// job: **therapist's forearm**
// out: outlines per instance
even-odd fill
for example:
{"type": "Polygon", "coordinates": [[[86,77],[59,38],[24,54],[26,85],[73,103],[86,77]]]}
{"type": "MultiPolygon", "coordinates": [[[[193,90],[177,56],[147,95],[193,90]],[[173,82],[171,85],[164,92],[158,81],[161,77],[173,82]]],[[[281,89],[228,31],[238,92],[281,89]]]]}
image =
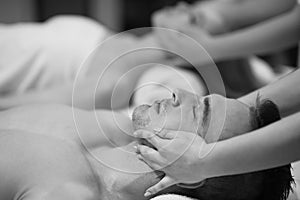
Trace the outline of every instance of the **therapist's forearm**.
{"type": "Polygon", "coordinates": [[[279,16],[255,25],[227,34],[213,37],[211,48],[210,46],[208,50],[212,57],[216,60],[223,60],[241,57],[245,57],[253,54],[257,54],[273,52],[287,48],[293,45],[297,44],[300,38],[300,7],[298,6],[289,12],[279,16]]]}
{"type": "Polygon", "coordinates": [[[300,113],[296,114],[263,128],[244,135],[233,138],[212,144],[212,150],[203,160],[207,174],[205,176],[210,177],[229,175],[244,173],[267,169],[285,165],[300,159],[300,113]]]}
{"type": "Polygon", "coordinates": [[[201,10],[206,8],[205,4],[210,4],[211,9],[215,12],[219,14],[222,18],[227,27],[231,30],[234,30],[260,22],[272,17],[279,15],[286,12],[290,10],[297,4],[297,0],[284,0],[286,1],[278,0],[220,0],[216,0],[203,3],[201,1],[194,9],[197,13],[197,9],[201,10]]]}
{"type": "Polygon", "coordinates": [[[95,94],[95,88],[97,84],[97,79],[93,78],[89,78],[82,81],[78,81],[75,85],[71,82],[64,85],[46,89],[42,90],[38,90],[30,91],[26,93],[2,97],[0,99],[0,110],[8,109],[13,107],[18,106],[29,104],[40,104],[47,103],[58,104],[62,104],[90,110],[96,107],[105,107],[109,108],[110,104],[110,99],[109,92],[106,88],[101,90],[95,94]],[[95,101],[96,97],[99,101],[95,101]],[[74,85],[74,91],[72,90],[74,85]],[[98,95],[97,97],[94,95],[98,95]]]}
{"type": "Polygon", "coordinates": [[[255,105],[258,93],[262,99],[270,99],[278,106],[280,113],[282,117],[287,116],[296,112],[300,110],[300,99],[299,101],[300,93],[300,69],[299,69],[289,74],[277,81],[266,86],[243,97],[239,98],[239,100],[249,105],[255,105]]]}

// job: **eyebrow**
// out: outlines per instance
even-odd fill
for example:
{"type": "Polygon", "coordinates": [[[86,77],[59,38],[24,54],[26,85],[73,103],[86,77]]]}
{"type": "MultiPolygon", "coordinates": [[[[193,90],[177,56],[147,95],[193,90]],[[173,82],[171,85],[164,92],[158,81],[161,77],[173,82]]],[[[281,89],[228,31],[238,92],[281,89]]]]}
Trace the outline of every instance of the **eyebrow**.
{"type": "Polygon", "coordinates": [[[206,97],[205,97],[203,101],[204,105],[202,122],[202,127],[204,127],[204,131],[206,134],[206,132],[208,128],[209,117],[211,110],[210,102],[210,98],[206,97]]]}

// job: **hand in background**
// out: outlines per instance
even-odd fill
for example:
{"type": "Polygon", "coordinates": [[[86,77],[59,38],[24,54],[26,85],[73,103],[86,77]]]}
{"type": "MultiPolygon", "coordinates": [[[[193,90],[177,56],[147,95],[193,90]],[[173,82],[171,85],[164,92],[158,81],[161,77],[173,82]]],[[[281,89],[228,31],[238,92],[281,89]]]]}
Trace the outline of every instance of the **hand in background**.
{"type": "Polygon", "coordinates": [[[152,25],[157,27],[161,27],[173,29],[177,30],[187,25],[193,25],[206,31],[211,34],[220,34],[226,32],[228,32],[228,28],[224,22],[222,17],[214,8],[214,1],[199,3],[195,5],[190,5],[183,2],[179,2],[176,6],[170,7],[165,8],[157,11],[152,15],[152,25]]]}

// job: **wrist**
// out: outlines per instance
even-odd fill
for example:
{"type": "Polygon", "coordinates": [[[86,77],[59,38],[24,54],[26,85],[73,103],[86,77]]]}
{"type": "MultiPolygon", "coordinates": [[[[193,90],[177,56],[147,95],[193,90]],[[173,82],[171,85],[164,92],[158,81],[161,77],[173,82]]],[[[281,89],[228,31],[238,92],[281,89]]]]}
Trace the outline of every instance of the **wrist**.
{"type": "Polygon", "coordinates": [[[220,165],[219,160],[221,152],[218,150],[223,148],[215,148],[220,145],[220,142],[216,142],[214,143],[205,144],[203,148],[202,152],[199,157],[199,162],[201,163],[201,167],[202,175],[204,179],[211,178],[223,175],[220,168],[223,165],[220,165]]]}
{"type": "Polygon", "coordinates": [[[200,170],[201,179],[205,179],[213,177],[213,174],[211,170],[211,166],[212,160],[211,155],[210,155],[213,148],[213,143],[208,144],[205,142],[203,142],[202,147],[201,145],[200,151],[196,152],[196,154],[198,157],[198,168],[202,170],[200,170]]]}

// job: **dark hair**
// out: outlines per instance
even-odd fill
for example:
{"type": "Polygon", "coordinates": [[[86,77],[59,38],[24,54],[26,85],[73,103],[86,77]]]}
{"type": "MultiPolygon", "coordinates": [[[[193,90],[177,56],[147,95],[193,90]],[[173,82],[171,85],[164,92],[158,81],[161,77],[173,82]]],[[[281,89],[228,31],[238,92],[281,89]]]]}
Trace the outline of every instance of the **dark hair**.
{"type": "MultiPolygon", "coordinates": [[[[184,195],[202,200],[287,200],[293,181],[291,173],[291,165],[283,166],[261,171],[236,175],[212,178],[206,180],[202,185],[195,189],[177,188],[171,188],[170,191],[175,190],[175,193],[184,195]]],[[[251,110],[253,120],[253,125],[254,129],[266,126],[276,121],[280,120],[280,115],[277,107],[271,100],[263,100],[262,102],[258,96],[256,104],[251,110]]]]}

